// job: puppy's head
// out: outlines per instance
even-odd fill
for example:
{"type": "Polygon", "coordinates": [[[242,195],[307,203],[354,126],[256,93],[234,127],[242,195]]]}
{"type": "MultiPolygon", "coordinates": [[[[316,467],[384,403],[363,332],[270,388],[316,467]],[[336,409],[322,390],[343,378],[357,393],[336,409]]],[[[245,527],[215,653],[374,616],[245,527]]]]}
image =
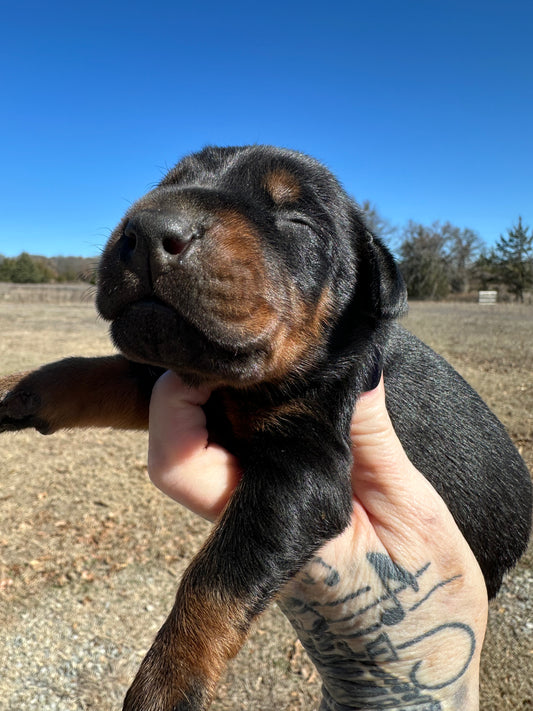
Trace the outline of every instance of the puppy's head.
{"type": "Polygon", "coordinates": [[[328,357],[331,335],[349,309],[361,318],[376,320],[394,317],[400,312],[406,296],[391,256],[365,228],[360,213],[327,169],[309,157],[294,152],[262,146],[234,148],[208,148],[181,161],[158,186],[133,205],[110,238],[100,264],[97,305],[102,316],[112,322],[111,333],[117,347],[130,358],[175,370],[192,382],[240,386],[279,381],[303,373],[328,357]]]}

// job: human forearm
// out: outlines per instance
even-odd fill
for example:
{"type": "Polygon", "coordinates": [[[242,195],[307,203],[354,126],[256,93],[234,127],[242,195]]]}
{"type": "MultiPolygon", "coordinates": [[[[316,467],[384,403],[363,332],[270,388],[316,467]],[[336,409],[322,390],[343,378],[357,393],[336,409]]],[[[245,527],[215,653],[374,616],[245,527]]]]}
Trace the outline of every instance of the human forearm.
{"type": "Polygon", "coordinates": [[[358,565],[355,586],[353,569],[344,573],[321,557],[316,557],[301,576],[289,586],[281,605],[323,679],[323,699],[319,711],[345,711],[349,709],[413,711],[478,711],[479,653],[482,643],[462,605],[464,577],[461,572],[449,576],[439,575],[439,565],[425,559],[418,566],[404,567],[394,563],[386,552],[369,550],[358,565]]]}

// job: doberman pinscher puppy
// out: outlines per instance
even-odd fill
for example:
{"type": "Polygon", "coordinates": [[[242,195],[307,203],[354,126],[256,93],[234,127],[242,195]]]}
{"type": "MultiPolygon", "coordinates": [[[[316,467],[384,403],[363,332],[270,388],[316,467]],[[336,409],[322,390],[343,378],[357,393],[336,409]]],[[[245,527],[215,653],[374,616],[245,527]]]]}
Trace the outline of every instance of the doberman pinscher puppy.
{"type": "Polygon", "coordinates": [[[215,685],[228,659],[238,652],[252,621],[319,548],[346,528],[351,510],[349,425],[357,396],[369,386],[377,367],[385,372],[389,413],[408,455],[442,495],[480,563],[490,596],[496,594],[503,576],[525,549],[530,529],[531,481],[525,466],[497,418],[448,364],[395,322],[406,309],[406,290],[393,258],[380,240],[367,229],[362,213],[326,168],[304,154],[263,146],[207,148],[180,161],[157,186],[130,208],[105,247],[99,268],[97,306],[102,317],[110,322],[112,339],[123,355],[100,358],[73,358],[46,365],[36,371],[0,379],[0,431],[33,427],[46,435],[64,427],[110,426],[120,428],[146,428],[152,384],[166,368],[175,371],[190,385],[206,384],[214,390],[206,409],[211,434],[239,457],[243,477],[208,539],[183,576],[173,608],[140,669],[124,703],[128,711],[198,711],[209,706],[215,685]]]}

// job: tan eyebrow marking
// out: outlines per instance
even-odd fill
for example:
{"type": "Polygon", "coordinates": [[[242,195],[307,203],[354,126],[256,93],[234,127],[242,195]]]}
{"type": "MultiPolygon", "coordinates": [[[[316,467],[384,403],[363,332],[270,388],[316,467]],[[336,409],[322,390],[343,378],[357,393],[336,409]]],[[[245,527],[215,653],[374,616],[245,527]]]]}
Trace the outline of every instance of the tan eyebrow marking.
{"type": "Polygon", "coordinates": [[[284,204],[294,202],[298,199],[301,193],[301,187],[297,177],[285,169],[278,169],[272,171],[266,175],[264,182],[264,186],[276,204],[284,204]]]}

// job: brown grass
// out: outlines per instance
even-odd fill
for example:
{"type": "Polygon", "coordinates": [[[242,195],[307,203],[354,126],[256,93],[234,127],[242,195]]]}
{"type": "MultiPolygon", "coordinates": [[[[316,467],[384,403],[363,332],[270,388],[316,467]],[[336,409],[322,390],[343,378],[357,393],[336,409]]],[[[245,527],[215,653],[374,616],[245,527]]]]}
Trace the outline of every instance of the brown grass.
{"type": "MultiPolygon", "coordinates": [[[[49,666],[60,676],[68,639],[100,639],[106,661],[79,671],[73,708],[115,709],[142,655],[172,603],[177,579],[208,531],[208,525],[167,500],[146,480],[146,435],[95,430],[82,432],[61,432],[46,438],[32,432],[3,435],[0,495],[0,647],[15,634],[25,635],[19,620],[49,618],[54,634],[47,644],[49,666]]],[[[481,307],[475,304],[413,304],[407,325],[443,355],[477,388],[508,428],[529,465],[533,469],[533,385],[532,308],[509,305],[481,307]]],[[[276,610],[268,611],[219,688],[215,709],[307,709],[315,707],[319,694],[319,682],[287,623],[276,610]]],[[[530,550],[491,609],[490,625],[483,658],[482,709],[486,711],[532,709],[533,649],[532,608],[533,554],[530,550]]],[[[3,301],[0,306],[0,374],[23,369],[69,355],[97,355],[111,352],[105,325],[97,319],[92,304],[28,304],[3,301]]],[[[14,698],[17,679],[0,677],[0,698],[14,698]]]]}

